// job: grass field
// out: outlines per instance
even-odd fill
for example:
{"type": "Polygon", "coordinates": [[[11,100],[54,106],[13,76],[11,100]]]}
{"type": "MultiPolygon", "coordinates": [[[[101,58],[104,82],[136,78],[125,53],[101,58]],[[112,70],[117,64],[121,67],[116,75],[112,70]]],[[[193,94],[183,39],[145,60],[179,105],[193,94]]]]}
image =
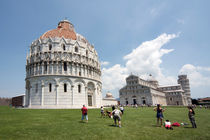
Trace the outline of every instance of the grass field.
{"type": "MultiPolygon", "coordinates": [[[[122,117],[122,128],[112,126],[113,120],[109,118],[100,118],[100,109],[89,109],[88,115],[89,119],[88,123],[80,123],[81,111],[78,109],[64,109],[60,110],[56,109],[45,110],[27,109],[15,109],[3,106],[0,106],[0,140],[8,140],[13,139],[17,140],[28,139],[49,140],[58,139],[72,139],[101,140],[105,139],[109,140],[113,139],[120,140],[122,139],[127,140],[180,140],[210,140],[210,110],[204,109],[195,109],[196,115],[196,121],[198,128],[196,129],[191,128],[191,124],[185,127],[177,127],[172,130],[167,130],[161,127],[156,127],[156,122],[155,113],[152,108],[125,108],[125,113],[122,117]]],[[[187,116],[188,110],[186,107],[165,107],[164,117],[172,122],[183,122],[190,123],[187,116]]]]}

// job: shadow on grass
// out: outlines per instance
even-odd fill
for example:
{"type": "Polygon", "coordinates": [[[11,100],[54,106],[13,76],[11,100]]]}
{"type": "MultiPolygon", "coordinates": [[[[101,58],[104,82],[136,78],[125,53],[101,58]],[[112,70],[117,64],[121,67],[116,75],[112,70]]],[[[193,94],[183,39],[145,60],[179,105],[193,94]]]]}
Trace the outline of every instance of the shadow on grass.
{"type": "Polygon", "coordinates": [[[153,125],[150,126],[154,127],[160,127],[162,126],[158,126],[153,124],[153,125]]]}
{"type": "Polygon", "coordinates": [[[193,127],[190,127],[188,126],[183,128],[188,128],[193,129],[193,127]]]}
{"type": "Polygon", "coordinates": [[[118,127],[116,125],[112,124],[113,125],[109,125],[107,126],[114,127],[118,127]]]}
{"type": "Polygon", "coordinates": [[[88,123],[85,121],[77,121],[80,123],[88,123]]]}

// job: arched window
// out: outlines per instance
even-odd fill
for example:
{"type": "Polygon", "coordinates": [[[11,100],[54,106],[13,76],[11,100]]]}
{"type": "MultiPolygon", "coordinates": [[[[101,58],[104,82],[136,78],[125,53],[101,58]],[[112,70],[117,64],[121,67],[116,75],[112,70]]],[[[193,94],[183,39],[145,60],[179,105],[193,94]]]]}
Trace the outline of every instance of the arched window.
{"type": "Polygon", "coordinates": [[[64,67],[64,71],[67,71],[67,62],[64,62],[63,69],[64,67]]]}
{"type": "Polygon", "coordinates": [[[67,85],[68,84],[64,83],[64,92],[67,92],[67,85]]]}
{"type": "Polygon", "coordinates": [[[76,45],[75,50],[75,52],[78,52],[78,47],[76,45]]]}
{"type": "Polygon", "coordinates": [[[35,93],[39,92],[38,91],[38,82],[35,87],[35,93]]]}
{"type": "Polygon", "coordinates": [[[52,46],[53,45],[49,44],[49,50],[52,50],[52,46]]]}
{"type": "Polygon", "coordinates": [[[79,76],[81,76],[81,71],[79,71],[79,76]]]}
{"type": "Polygon", "coordinates": [[[81,93],[81,85],[78,85],[78,93],[81,93]]]}
{"type": "Polygon", "coordinates": [[[88,56],[88,50],[86,50],[86,56],[88,56]]]}
{"type": "Polygon", "coordinates": [[[65,45],[64,44],[62,45],[63,47],[64,52],[66,49],[65,45]]]}
{"type": "Polygon", "coordinates": [[[44,71],[47,71],[47,62],[44,62],[44,71]]]}
{"type": "Polygon", "coordinates": [[[52,90],[52,85],[53,84],[49,83],[49,92],[53,91],[52,90]]]}

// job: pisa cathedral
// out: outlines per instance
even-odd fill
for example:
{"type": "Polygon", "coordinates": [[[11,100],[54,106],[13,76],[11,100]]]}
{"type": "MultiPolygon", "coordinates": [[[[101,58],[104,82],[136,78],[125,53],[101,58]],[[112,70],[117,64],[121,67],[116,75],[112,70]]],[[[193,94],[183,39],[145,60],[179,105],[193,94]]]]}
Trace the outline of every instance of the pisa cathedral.
{"type": "Polygon", "coordinates": [[[159,104],[166,106],[167,105],[180,105],[187,106],[192,104],[191,101],[191,96],[190,91],[189,80],[186,75],[179,75],[178,78],[177,83],[179,84],[173,85],[167,85],[161,86],[157,83],[159,82],[153,78],[151,74],[147,81],[136,76],[135,75],[131,75],[126,78],[126,86],[120,89],[119,94],[120,100],[120,104],[125,105],[132,104],[136,104],[143,105],[141,104],[150,105],[154,105],[152,106],[159,104]]]}
{"type": "Polygon", "coordinates": [[[46,32],[42,35],[30,45],[30,52],[27,56],[26,69],[26,76],[25,80],[26,84],[25,102],[25,106],[29,108],[80,108],[84,104],[89,107],[100,107],[102,103],[102,91],[101,74],[101,70],[97,52],[91,44],[81,35],[75,32],[74,27],[68,20],[64,20],[59,22],[57,28],[46,32]]]}

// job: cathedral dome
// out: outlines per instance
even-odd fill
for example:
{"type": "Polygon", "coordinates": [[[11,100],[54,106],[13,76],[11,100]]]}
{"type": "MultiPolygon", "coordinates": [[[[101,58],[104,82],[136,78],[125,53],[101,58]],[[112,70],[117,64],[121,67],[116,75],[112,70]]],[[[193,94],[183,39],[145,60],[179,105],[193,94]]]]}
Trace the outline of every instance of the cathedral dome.
{"type": "Polygon", "coordinates": [[[112,93],[108,92],[106,94],[106,98],[113,98],[112,93]]]}
{"type": "Polygon", "coordinates": [[[152,81],[150,82],[157,81],[151,74],[150,74],[147,80],[148,81],[152,81]]]}
{"type": "Polygon", "coordinates": [[[41,34],[40,39],[51,38],[59,37],[60,38],[62,37],[66,39],[71,39],[76,40],[77,38],[76,33],[75,33],[73,24],[72,24],[67,20],[63,20],[59,22],[57,28],[46,32],[42,35],[41,34]]]}
{"type": "Polygon", "coordinates": [[[157,87],[159,84],[157,80],[150,74],[147,80],[148,82],[157,87]]]}

